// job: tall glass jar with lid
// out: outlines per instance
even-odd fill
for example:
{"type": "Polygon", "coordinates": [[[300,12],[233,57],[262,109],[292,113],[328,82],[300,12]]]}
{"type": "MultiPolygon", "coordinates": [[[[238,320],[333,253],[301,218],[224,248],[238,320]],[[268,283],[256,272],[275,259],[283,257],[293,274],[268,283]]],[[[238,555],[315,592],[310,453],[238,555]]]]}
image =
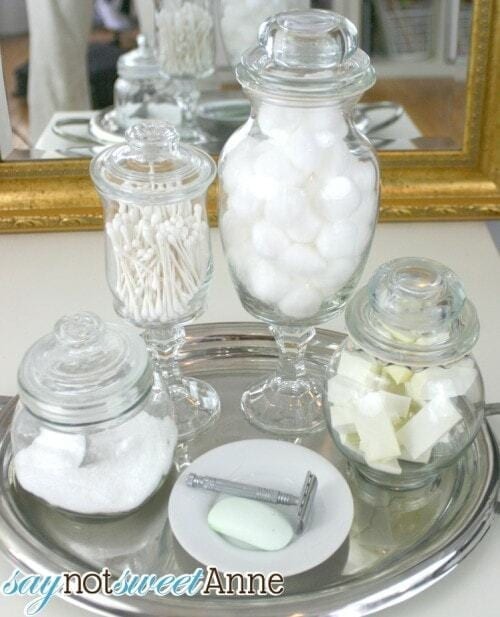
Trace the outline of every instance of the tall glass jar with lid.
{"type": "Polygon", "coordinates": [[[353,24],[338,14],[321,10],[305,10],[278,14],[262,24],[256,46],[245,53],[236,69],[236,75],[252,105],[251,118],[227,142],[220,159],[220,225],[223,243],[231,274],[243,306],[249,313],[270,324],[280,349],[279,366],[275,374],[247,390],[242,397],[242,410],[251,423],[277,434],[296,436],[324,428],[322,404],[324,382],[306,369],[305,356],[306,345],[314,336],[314,326],[329,320],[341,311],[360,277],[368,255],[377,218],[379,193],[379,175],[376,155],[370,143],[357,129],[353,121],[353,107],[363,92],[373,85],[375,78],[369,57],[358,48],[357,32],[353,24]]]}

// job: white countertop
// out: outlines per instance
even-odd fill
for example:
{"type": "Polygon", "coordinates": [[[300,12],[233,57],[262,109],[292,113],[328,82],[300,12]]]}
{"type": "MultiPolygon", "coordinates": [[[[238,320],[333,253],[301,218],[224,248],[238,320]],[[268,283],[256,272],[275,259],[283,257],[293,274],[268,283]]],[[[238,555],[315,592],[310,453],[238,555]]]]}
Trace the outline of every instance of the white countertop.
{"type": "MultiPolygon", "coordinates": [[[[83,233],[3,235],[0,243],[0,395],[14,394],[16,390],[16,368],[24,352],[36,339],[50,330],[53,324],[61,315],[82,310],[91,310],[108,319],[116,320],[105,281],[103,239],[100,232],[83,233]]],[[[500,380],[498,376],[498,351],[500,340],[498,322],[500,311],[500,261],[498,253],[484,223],[402,223],[379,225],[371,255],[365,273],[365,279],[384,261],[404,255],[427,256],[443,262],[455,270],[464,281],[468,294],[478,309],[482,327],[481,338],[476,348],[476,356],[482,368],[488,402],[500,401],[500,380]]],[[[500,598],[497,589],[500,578],[500,517],[495,520],[486,540],[450,575],[430,589],[403,604],[384,611],[381,615],[388,617],[441,617],[445,614],[461,616],[496,617],[500,614],[500,598]]],[[[243,311],[230,281],[217,232],[213,231],[215,271],[208,308],[201,321],[247,321],[251,318],[243,311]]],[[[83,617],[87,613],[56,598],[43,613],[48,617],[83,617]]],[[[4,617],[17,617],[23,615],[25,600],[4,598],[0,594],[0,614],[4,617]]],[[[0,556],[0,584],[10,576],[12,567],[0,556]]],[[[344,329],[339,319],[322,327],[344,329]]]]}

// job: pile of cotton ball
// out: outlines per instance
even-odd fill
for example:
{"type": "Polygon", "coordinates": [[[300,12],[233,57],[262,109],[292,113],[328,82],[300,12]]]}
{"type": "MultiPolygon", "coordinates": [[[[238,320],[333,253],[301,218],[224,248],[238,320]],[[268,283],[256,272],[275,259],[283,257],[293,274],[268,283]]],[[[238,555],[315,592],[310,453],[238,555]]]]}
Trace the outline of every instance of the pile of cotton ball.
{"type": "Polygon", "coordinates": [[[228,54],[230,62],[234,65],[238,63],[243,52],[256,44],[259,28],[262,22],[276,13],[296,9],[309,9],[311,0],[221,0],[221,30],[225,47],[228,54]]]}
{"type": "Polygon", "coordinates": [[[88,515],[112,515],[132,511],[141,505],[155,492],[170,469],[177,440],[177,430],[174,422],[169,418],[156,418],[143,411],[130,420],[115,428],[87,435],[58,432],[43,428],[30,445],[19,451],[14,458],[14,466],[17,480],[24,489],[54,506],[76,513],[88,515]]]}
{"type": "Polygon", "coordinates": [[[232,148],[230,143],[221,166],[222,193],[225,200],[221,229],[228,260],[234,275],[249,294],[289,318],[302,319],[315,317],[322,305],[334,302],[338,294],[350,281],[362,263],[372,237],[378,206],[377,170],[372,159],[362,160],[351,153],[345,142],[348,126],[341,112],[333,107],[303,109],[265,103],[258,109],[257,122],[265,139],[257,139],[250,134],[232,148]]]}
{"type": "Polygon", "coordinates": [[[106,224],[106,231],[114,257],[116,272],[114,291],[120,302],[120,313],[137,324],[164,323],[178,320],[193,312],[192,302],[206,281],[210,262],[210,248],[209,229],[204,217],[202,204],[186,201],[160,206],[140,206],[122,203],[113,219],[106,224]]]}

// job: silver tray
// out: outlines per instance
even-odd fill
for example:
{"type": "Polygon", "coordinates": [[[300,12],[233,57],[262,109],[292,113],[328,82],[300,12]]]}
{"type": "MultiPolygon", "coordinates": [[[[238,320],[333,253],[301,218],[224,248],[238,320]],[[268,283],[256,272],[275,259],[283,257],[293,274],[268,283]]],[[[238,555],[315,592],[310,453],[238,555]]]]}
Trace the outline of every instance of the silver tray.
{"type": "MultiPolygon", "coordinates": [[[[72,596],[71,601],[106,615],[126,615],[187,617],[194,616],[220,617],[226,615],[264,617],[345,615],[346,607],[352,615],[368,614],[417,594],[450,572],[478,543],[490,526],[498,486],[498,453],[492,436],[485,426],[462,460],[443,474],[439,481],[425,489],[401,493],[382,490],[366,482],[346,466],[326,432],[302,440],[303,445],[313,448],[332,461],[346,476],[351,486],[355,502],[355,521],[348,540],[334,556],[313,570],[287,579],[284,596],[275,598],[262,597],[257,599],[144,597],[126,598],[100,595],[72,596]]],[[[62,515],[17,488],[13,480],[9,429],[14,405],[8,403],[0,417],[0,548],[15,564],[26,572],[97,571],[106,566],[117,575],[127,568],[137,573],[158,574],[192,572],[198,565],[178,545],[170,532],[166,511],[169,492],[175,477],[175,472],[156,496],[137,512],[121,520],[91,522],[62,515]]],[[[272,370],[276,360],[276,347],[266,328],[257,324],[232,323],[195,325],[188,328],[188,341],[183,350],[182,363],[185,373],[202,376],[218,389],[222,402],[222,416],[214,428],[192,445],[189,455],[194,457],[222,443],[263,435],[246,423],[239,409],[240,396],[247,385],[272,370]]],[[[311,371],[323,371],[330,354],[342,339],[341,334],[321,330],[309,348],[308,363],[311,371]]]]}

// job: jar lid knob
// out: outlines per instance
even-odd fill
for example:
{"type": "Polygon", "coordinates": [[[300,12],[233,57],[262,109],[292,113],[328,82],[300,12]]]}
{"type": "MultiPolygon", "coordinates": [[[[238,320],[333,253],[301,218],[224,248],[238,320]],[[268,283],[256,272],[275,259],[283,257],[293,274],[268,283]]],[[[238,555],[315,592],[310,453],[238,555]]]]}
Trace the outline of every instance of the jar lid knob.
{"type": "Polygon", "coordinates": [[[54,328],[54,332],[57,342],[62,345],[75,350],[82,349],[87,349],[99,340],[104,330],[104,325],[102,321],[98,316],[91,312],[84,312],[76,314],[65,316],[58,320],[54,328]]]}
{"type": "Polygon", "coordinates": [[[276,63],[285,67],[327,69],[341,64],[355,53],[358,47],[358,41],[357,30],[353,23],[342,16],[330,11],[318,10],[307,11],[292,11],[275,15],[262,24],[259,33],[259,43],[276,63]]]}
{"type": "Polygon", "coordinates": [[[148,163],[152,163],[160,161],[170,157],[178,155],[180,139],[177,131],[174,126],[165,121],[155,120],[147,120],[134,125],[128,128],[125,135],[130,149],[139,159],[148,163]]]}

